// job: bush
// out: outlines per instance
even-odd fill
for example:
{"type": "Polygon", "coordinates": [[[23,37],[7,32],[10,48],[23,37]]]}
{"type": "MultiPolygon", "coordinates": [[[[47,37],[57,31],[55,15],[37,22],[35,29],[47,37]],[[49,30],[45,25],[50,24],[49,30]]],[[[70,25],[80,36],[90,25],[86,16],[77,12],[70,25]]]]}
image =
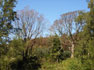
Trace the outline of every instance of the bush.
{"type": "Polygon", "coordinates": [[[60,50],[62,49],[62,53],[63,53],[63,49],[61,47],[61,44],[58,36],[56,35],[55,35],[52,41],[51,56],[52,61],[56,62],[54,61],[60,61],[61,60],[60,55],[61,57],[60,50]]]}
{"type": "Polygon", "coordinates": [[[47,62],[43,63],[43,64],[40,70],[62,70],[62,64],[60,63],[55,62],[55,63],[50,62],[47,62]]]}
{"type": "Polygon", "coordinates": [[[55,62],[56,63],[49,62],[45,62],[42,66],[41,70],[85,70],[85,69],[80,60],[75,58],[74,59],[68,58],[70,59],[64,60],[64,61],[59,63],[55,62]]]}
{"type": "MultiPolygon", "coordinates": [[[[15,39],[13,40],[9,43],[8,44],[4,44],[0,45],[0,70],[11,70],[11,66],[10,68],[11,65],[9,64],[15,61],[13,60],[17,60],[18,58],[22,58],[22,53],[24,50],[24,45],[21,39],[15,39]]],[[[17,63],[15,63],[15,64],[16,64],[17,63]]]]}
{"type": "Polygon", "coordinates": [[[82,64],[80,60],[75,58],[73,59],[69,58],[71,59],[68,59],[62,62],[63,66],[63,69],[61,70],[85,70],[85,69],[82,64]]]}
{"type": "Polygon", "coordinates": [[[63,55],[64,54],[63,58],[64,56],[64,59],[70,58],[71,54],[71,52],[69,51],[64,51],[63,55]]]}
{"type": "Polygon", "coordinates": [[[17,39],[14,39],[14,41],[13,39],[9,45],[9,53],[8,51],[9,55],[10,55],[15,57],[19,55],[23,56],[22,55],[23,50],[24,52],[25,47],[24,46],[24,42],[20,39],[15,40],[17,39]]]}
{"type": "Polygon", "coordinates": [[[50,52],[49,53],[49,48],[45,47],[36,47],[34,48],[33,48],[32,52],[33,54],[32,55],[36,56],[40,59],[44,58],[43,59],[45,58],[46,60],[49,56],[50,52]]]}
{"type": "Polygon", "coordinates": [[[24,59],[19,59],[15,61],[10,64],[11,65],[11,69],[14,70],[38,70],[41,66],[40,62],[36,56],[31,56],[31,57],[24,59]]]}

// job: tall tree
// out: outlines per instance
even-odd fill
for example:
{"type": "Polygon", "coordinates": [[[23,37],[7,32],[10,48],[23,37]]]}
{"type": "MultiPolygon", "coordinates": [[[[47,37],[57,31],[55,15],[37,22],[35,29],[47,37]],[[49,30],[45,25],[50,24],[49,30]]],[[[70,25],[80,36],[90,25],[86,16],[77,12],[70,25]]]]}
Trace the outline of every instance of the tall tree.
{"type": "Polygon", "coordinates": [[[12,24],[11,26],[12,21],[14,21],[16,13],[14,10],[14,8],[16,4],[16,0],[0,0],[0,45],[2,41],[8,37],[9,33],[12,28],[12,24]]]}
{"type": "Polygon", "coordinates": [[[84,23],[81,23],[84,25],[82,30],[79,35],[81,38],[79,42],[79,46],[78,47],[76,52],[78,53],[77,54],[79,58],[79,55],[82,61],[85,66],[85,68],[86,66],[88,70],[94,70],[94,0],[90,0],[88,4],[88,8],[90,8],[90,11],[85,13],[85,12],[82,14],[78,16],[78,20],[80,17],[80,22],[83,22],[84,20],[84,23]],[[80,52],[78,52],[77,51],[78,51],[80,52]]]}
{"type": "Polygon", "coordinates": [[[65,34],[66,34],[66,40],[67,38],[70,43],[71,45],[71,58],[75,57],[74,56],[74,53],[75,41],[77,37],[76,33],[79,32],[80,26],[79,25],[75,23],[75,20],[78,15],[78,12],[80,11],[75,11],[67,13],[66,13],[60,16],[62,17],[60,19],[55,21],[51,28],[52,31],[60,35],[61,36],[65,34]]]}
{"type": "Polygon", "coordinates": [[[16,32],[17,37],[18,37],[24,40],[25,43],[27,43],[24,55],[24,57],[28,57],[26,56],[29,55],[29,49],[32,53],[32,47],[35,45],[36,41],[35,39],[39,37],[45,29],[44,27],[46,27],[44,25],[45,21],[44,17],[34,10],[30,10],[29,8],[24,8],[24,9],[17,12],[17,18],[19,19],[15,20],[14,24],[14,28],[18,29],[17,30],[17,34],[16,32]],[[32,44],[31,42],[32,39],[32,44]]]}
{"type": "Polygon", "coordinates": [[[15,20],[16,12],[15,13],[14,8],[16,4],[16,0],[0,0],[0,70],[8,70],[8,63],[7,65],[8,61],[5,60],[8,60],[4,57],[8,55],[6,55],[8,51],[8,49],[6,43],[7,41],[8,43],[7,39],[8,41],[8,37],[10,33],[11,28],[12,30],[12,24],[11,26],[13,20],[14,21],[15,20]]]}
{"type": "Polygon", "coordinates": [[[42,28],[46,26],[44,26],[45,21],[44,17],[34,10],[27,9],[23,9],[23,10],[17,12],[17,16],[18,20],[15,20],[14,24],[15,22],[14,27],[20,29],[21,29],[17,35],[19,35],[17,36],[25,40],[27,39],[30,40],[36,38],[41,35],[44,29],[42,28]]]}

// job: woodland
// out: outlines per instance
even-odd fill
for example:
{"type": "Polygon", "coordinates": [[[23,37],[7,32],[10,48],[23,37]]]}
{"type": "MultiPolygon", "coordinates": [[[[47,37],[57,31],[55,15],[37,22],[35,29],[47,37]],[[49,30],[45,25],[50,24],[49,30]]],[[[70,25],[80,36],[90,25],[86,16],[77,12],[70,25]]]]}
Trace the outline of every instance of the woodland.
{"type": "Polygon", "coordinates": [[[17,0],[0,0],[0,70],[94,70],[94,0],[89,0],[88,3],[88,7],[89,11],[78,10],[74,11],[67,12],[63,14],[61,14],[60,18],[56,19],[48,30],[49,31],[49,35],[44,37],[43,32],[44,34],[47,27],[46,22],[46,18],[36,11],[31,9],[27,9],[25,8],[21,10],[17,11],[14,10],[15,6],[16,8],[17,0]]]}

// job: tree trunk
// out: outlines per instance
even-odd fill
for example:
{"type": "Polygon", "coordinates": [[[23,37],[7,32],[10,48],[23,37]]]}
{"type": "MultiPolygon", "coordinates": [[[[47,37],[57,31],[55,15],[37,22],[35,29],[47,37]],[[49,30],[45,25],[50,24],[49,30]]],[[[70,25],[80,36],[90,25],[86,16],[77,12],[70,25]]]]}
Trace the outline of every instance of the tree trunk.
{"type": "Polygon", "coordinates": [[[74,58],[74,43],[72,41],[71,53],[71,58],[74,58]]]}

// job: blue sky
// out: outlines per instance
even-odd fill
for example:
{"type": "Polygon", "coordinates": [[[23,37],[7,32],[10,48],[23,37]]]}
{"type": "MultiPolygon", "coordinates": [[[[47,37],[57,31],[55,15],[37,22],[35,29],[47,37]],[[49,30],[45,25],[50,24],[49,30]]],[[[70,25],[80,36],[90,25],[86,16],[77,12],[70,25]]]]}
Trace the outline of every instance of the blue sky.
{"type": "Polygon", "coordinates": [[[18,1],[17,5],[15,9],[18,10],[20,10],[27,6],[31,7],[30,8],[30,9],[34,9],[35,10],[41,14],[45,15],[44,16],[50,23],[51,25],[53,22],[53,21],[59,18],[61,14],[73,11],[78,10],[87,10],[87,4],[86,0],[18,0],[18,1]]]}

